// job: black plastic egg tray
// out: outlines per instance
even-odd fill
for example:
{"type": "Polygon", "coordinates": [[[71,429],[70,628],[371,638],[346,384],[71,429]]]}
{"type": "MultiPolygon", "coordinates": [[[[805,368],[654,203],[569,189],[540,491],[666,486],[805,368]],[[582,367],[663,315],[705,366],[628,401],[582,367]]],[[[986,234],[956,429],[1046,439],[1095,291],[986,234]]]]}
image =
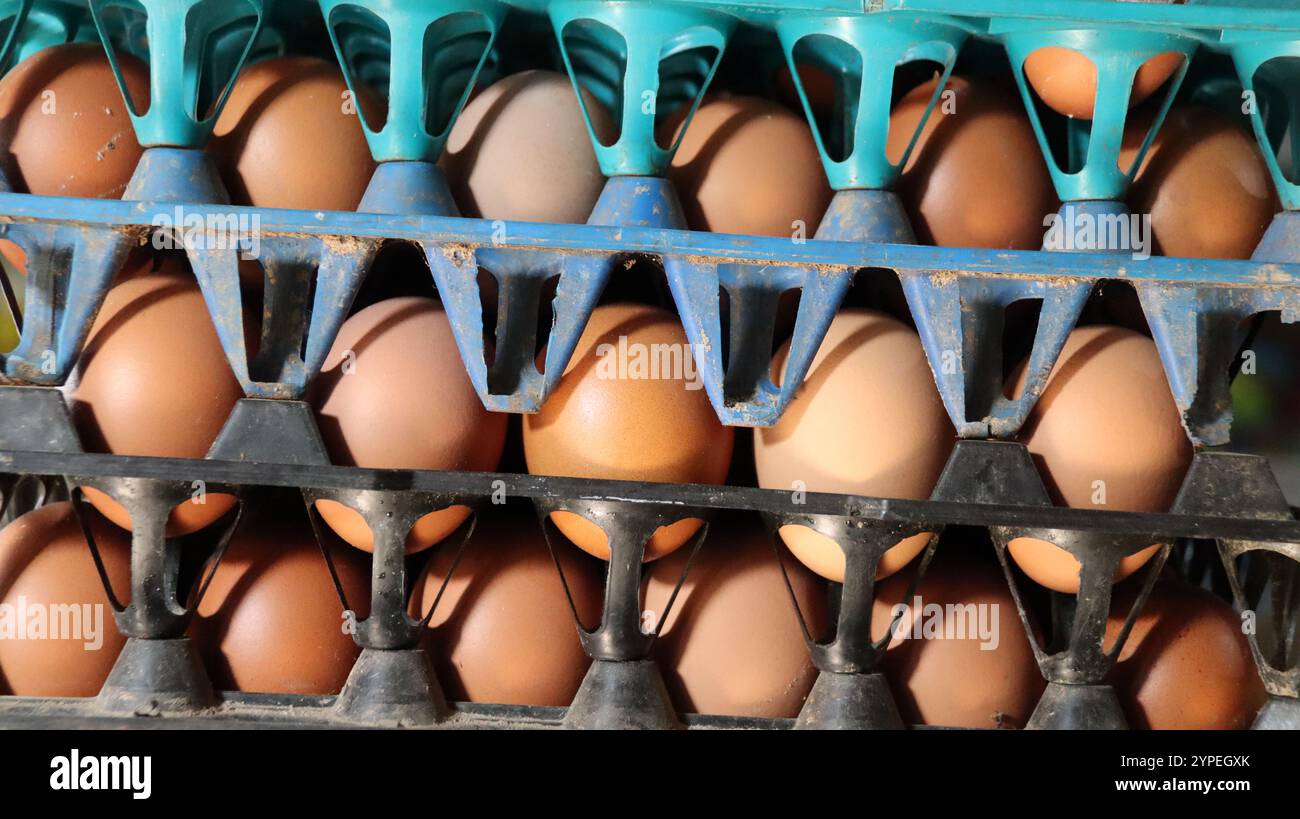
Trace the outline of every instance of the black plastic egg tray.
{"type": "MultiPolygon", "coordinates": [[[[511,474],[361,469],[328,465],[307,404],[246,398],[239,403],[225,432],[205,461],[32,450],[76,441],[60,395],[48,388],[0,388],[3,417],[30,420],[7,425],[0,473],[61,481],[77,499],[83,485],[106,492],[125,507],[133,519],[131,602],[114,614],[128,641],[98,698],[87,699],[0,698],[0,725],[66,727],[473,727],[704,728],[903,727],[879,667],[885,645],[869,638],[876,563],[903,536],[958,526],[984,527],[990,534],[1022,618],[1030,617],[1005,548],[1012,537],[1046,537],[1071,552],[1083,566],[1072,618],[1033,650],[1049,686],[1028,727],[1124,727],[1124,718],[1105,677],[1115,655],[1101,650],[1115,567],[1122,558],[1158,542],[1166,545],[1146,570],[1143,590],[1129,617],[1130,625],[1176,541],[1196,540],[1198,548],[1218,548],[1239,605],[1246,608],[1263,562],[1236,559],[1245,553],[1272,552],[1300,562],[1300,530],[1265,460],[1254,456],[1198,452],[1171,514],[1146,514],[1052,507],[1028,450],[1016,442],[960,441],[929,500],[900,500],[737,487],[656,484],[511,474]],[[357,508],[375,533],[370,610],[355,632],[362,652],[342,692],[336,698],[214,692],[185,633],[195,602],[179,594],[179,542],[161,535],[170,509],[191,496],[195,480],[243,499],[257,486],[300,490],[306,504],[327,497],[357,508]],[[447,703],[419,641],[426,622],[408,613],[410,567],[405,552],[406,533],[419,516],[457,503],[484,510],[507,497],[532,502],[554,548],[569,548],[545,520],[561,508],[581,514],[604,529],[611,546],[601,624],[579,634],[593,664],[569,709],[447,703]],[[653,658],[654,635],[642,633],[640,593],[643,548],[656,527],[686,517],[709,518],[728,509],[758,512],[773,532],[774,560],[779,560],[777,527],[797,522],[834,538],[846,554],[846,575],[830,636],[808,643],[819,677],[797,720],[766,720],[675,713],[653,658]],[[29,451],[12,448],[25,428],[29,451]]],[[[1252,642],[1270,699],[1256,725],[1297,728],[1300,670],[1279,668],[1252,642]]],[[[473,548],[473,516],[440,548],[473,548]]],[[[237,511],[224,519],[228,528],[209,560],[214,565],[239,519],[237,511]]],[[[685,548],[710,548],[706,525],[685,548]]],[[[1281,628],[1295,613],[1276,611],[1281,628]]],[[[919,563],[923,572],[937,540],[919,563]]]]}

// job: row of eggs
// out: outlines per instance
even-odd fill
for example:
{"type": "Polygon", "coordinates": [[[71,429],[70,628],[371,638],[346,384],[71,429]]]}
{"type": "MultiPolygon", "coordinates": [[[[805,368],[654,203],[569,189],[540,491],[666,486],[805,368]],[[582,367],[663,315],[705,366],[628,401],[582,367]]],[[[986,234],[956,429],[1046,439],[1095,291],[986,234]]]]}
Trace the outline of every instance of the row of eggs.
{"type": "MultiPolygon", "coordinates": [[[[684,549],[649,565],[641,583],[644,629],[661,629],[654,651],[674,705],[682,712],[770,718],[795,717],[817,676],[804,641],[803,624],[815,635],[824,633],[829,615],[825,583],[797,565],[775,563],[770,541],[757,522],[724,515],[713,522],[703,547],[691,558],[684,549]],[[672,596],[689,558],[691,567],[680,590],[672,596]]],[[[600,619],[600,566],[574,549],[549,552],[536,522],[507,507],[484,511],[466,549],[437,548],[415,582],[410,607],[418,617],[439,596],[423,641],[449,699],[561,707],[572,701],[589,663],[580,646],[573,615],[590,628],[600,619]]],[[[369,567],[360,552],[334,549],[332,576],[302,513],[261,503],[240,524],[198,607],[189,632],[215,685],[224,690],[327,695],[339,691],[359,653],[332,581],[336,579],[356,618],[366,616],[369,567]]],[[[1023,727],[1045,687],[1024,628],[1001,572],[958,533],[948,536],[917,587],[905,572],[878,583],[872,613],[873,640],[892,632],[882,667],[905,721],[916,724],[977,728],[1023,727]]],[[[104,590],[72,506],[61,501],[26,514],[0,532],[0,577],[6,614],[0,618],[0,692],[30,696],[94,696],[125,642],[108,616],[104,590]],[[41,610],[98,608],[100,621],[73,635],[46,633],[41,610]]],[[[1157,581],[1109,677],[1133,727],[1157,729],[1233,729],[1247,726],[1265,696],[1234,610],[1215,596],[1170,574],[1157,581]]],[[[119,595],[129,586],[129,535],[91,512],[89,522],[109,581],[119,595]]],[[[1140,585],[1132,579],[1118,586],[1103,640],[1108,649],[1118,636],[1140,585]]]]}
{"type": "MultiPolygon", "coordinates": [[[[372,124],[382,117],[383,103],[361,87],[355,100],[337,67],[315,57],[282,57],[251,64],[241,73],[217,122],[210,151],[235,204],[316,210],[354,210],[375,170],[356,111],[363,110],[372,124]]],[[[898,188],[920,242],[952,246],[1037,249],[1043,244],[1044,220],[1058,205],[1033,129],[1012,87],[993,79],[953,76],[908,156],[898,188]]],[[[582,114],[587,111],[595,137],[606,143],[617,133],[613,117],[585,90],[581,105],[567,77],[542,70],[508,76],[474,95],[451,132],[442,164],[463,213],[490,219],[579,223],[586,220],[604,184],[582,114]]],[[[720,91],[708,95],[682,134],[685,109],[662,119],[660,144],[680,142],[669,174],[681,196],[690,228],[717,232],[781,236],[814,232],[831,198],[811,130],[803,117],[777,102],[720,91]]],[[[0,79],[0,139],[5,146],[3,167],[14,189],[53,196],[120,197],[141,154],[108,63],[98,46],[72,43],[39,51],[0,79]]],[[[1177,257],[1248,258],[1278,207],[1267,165],[1245,123],[1200,106],[1175,105],[1137,170],[1129,204],[1134,213],[1149,214],[1156,251],[1177,257]]],[[[937,77],[901,96],[890,118],[886,155],[900,162],[939,87],[937,77]]],[[[1062,112],[1083,115],[1054,89],[1087,83],[1078,65],[1045,48],[1029,61],[1030,78],[1062,112]]],[[[1159,107],[1157,99],[1134,109],[1121,153],[1121,168],[1131,166],[1159,107]]],[[[124,55],[121,70],[137,111],[148,108],[148,75],[146,66],[124,55]]],[[[1152,93],[1139,71],[1137,92],[1152,93]]]]}
{"type": "MultiPolygon", "coordinates": [[[[915,330],[882,312],[850,307],[835,317],[802,386],[779,423],[753,434],[754,463],[759,486],[789,491],[824,491],[901,498],[928,498],[956,440],[915,330]]],[[[597,306],[558,385],[539,412],[521,417],[523,455],[532,474],[675,483],[720,484],[728,479],[736,431],[720,424],[705,393],[687,379],[687,368],[634,366],[659,350],[691,355],[680,322],[672,313],[654,306],[622,303],[597,306]]],[[[449,320],[436,300],[397,296],[364,308],[345,321],[310,395],[327,449],[336,464],[374,468],[494,471],[502,458],[510,416],[484,409],[461,363],[449,320]]],[[[207,452],[242,393],[230,370],[197,285],[187,276],[158,272],[129,279],[110,290],[66,390],[74,420],[87,449],[118,454],[200,458],[207,452]]],[[[1095,324],[1073,330],[1021,437],[1039,463],[1050,492],[1061,505],[1132,511],[1165,511],[1177,492],[1192,455],[1153,343],[1135,330],[1095,324]]],[[[1060,548],[1021,538],[1011,543],[1011,554],[1032,578],[1053,590],[1077,592],[1079,564],[1060,548]]],[[[844,558],[837,544],[805,527],[789,526],[782,533],[794,554],[810,568],[834,582],[843,580],[844,558]]],[[[420,551],[444,539],[468,517],[469,508],[457,506],[421,517],[407,538],[408,551],[420,551]]],[[[319,501],[321,517],[350,544],[370,551],[372,534],[359,514],[335,501],[319,501]]],[[[234,503],[228,496],[221,502],[178,505],[169,523],[170,534],[190,533],[211,523],[234,503]]],[[[556,523],[567,537],[594,556],[609,554],[602,530],[571,512],[555,512],[556,523]]],[[[671,553],[694,535],[700,521],[686,518],[655,533],[647,547],[648,560],[671,553]]],[[[888,576],[921,552],[927,536],[908,537],[886,555],[881,576],[888,576]]],[[[127,512],[98,490],[87,488],[87,498],[119,526],[130,527],[127,512]]],[[[1155,548],[1140,552],[1120,565],[1121,579],[1142,566],[1155,548]]],[[[779,380],[789,342],[773,357],[773,376],[779,380]]],[[[1009,378],[1009,392],[1022,388],[1024,363],[1009,378]]]]}

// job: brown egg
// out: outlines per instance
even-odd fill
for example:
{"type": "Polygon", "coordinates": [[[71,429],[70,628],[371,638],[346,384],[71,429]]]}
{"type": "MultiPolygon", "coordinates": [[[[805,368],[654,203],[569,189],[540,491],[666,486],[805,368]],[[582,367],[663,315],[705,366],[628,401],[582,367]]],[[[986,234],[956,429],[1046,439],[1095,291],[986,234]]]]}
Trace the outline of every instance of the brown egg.
{"type": "MultiPolygon", "coordinates": [[[[790,491],[829,492],[909,499],[928,498],[954,444],[954,432],[938,394],[917,333],[889,316],[867,309],[846,309],[836,316],[812,364],[804,384],[777,425],[754,431],[754,453],[760,487],[790,491]]],[[[806,566],[829,580],[842,582],[845,568],[844,552],[833,540],[801,525],[786,525],[779,530],[787,546],[806,566]]],[[[929,542],[930,534],[920,534],[902,540],[881,559],[877,577],[887,577],[912,560],[929,542]]],[[[787,342],[773,359],[774,380],[778,379],[790,349],[787,342]]]]}
{"type": "Polygon", "coordinates": [[[897,605],[909,607],[896,627],[883,666],[905,723],[970,728],[1023,728],[1045,687],[1022,621],[1002,573],[992,564],[963,556],[943,555],[943,548],[916,589],[915,598],[905,599],[912,573],[899,574],[879,585],[873,607],[872,638],[884,638],[897,605]]]}
{"type": "MultiPolygon", "coordinates": [[[[199,606],[189,631],[217,689],[294,694],[331,694],[340,691],[360,650],[355,642],[325,560],[306,519],[296,509],[289,513],[264,512],[242,520],[199,606]]],[[[358,619],[363,619],[369,607],[369,562],[356,551],[335,548],[331,553],[339,582],[358,619]]]]}
{"type": "MultiPolygon", "coordinates": [[[[211,149],[234,204],[313,210],[354,210],[362,198],[375,168],[361,124],[344,78],[335,63],[312,57],[290,56],[261,61],[243,69],[216,124],[211,149]]],[[[363,107],[373,102],[361,100],[363,107]]]]}
{"type": "MultiPolygon", "coordinates": [[[[192,277],[157,274],[130,279],[109,290],[69,383],[71,412],[83,445],[89,451],[138,456],[203,458],[243,393],[226,360],[200,289],[192,277]]],[[[172,512],[167,524],[168,535],[179,535],[199,530],[225,514],[235,502],[231,495],[211,493],[180,503],[172,512]]],[[[120,527],[131,528],[128,511],[99,490],[85,487],[86,496],[98,510],[120,527]]]]}
{"type": "MultiPolygon", "coordinates": [[[[137,245],[129,249],[123,262],[110,281],[113,286],[129,279],[156,273],[180,276],[192,276],[186,256],[178,253],[156,253],[147,245],[137,245]]],[[[9,240],[0,239],[0,254],[7,269],[11,269],[23,278],[28,274],[26,252],[17,244],[9,240]]],[[[20,294],[23,284],[20,279],[17,283],[20,294]]],[[[11,285],[15,283],[11,276],[11,285]]]]}
{"type": "MultiPolygon", "coordinates": [[[[590,662],[582,648],[566,592],[536,518],[494,508],[484,511],[433,615],[425,643],[447,696],[451,700],[565,707],[573,700],[590,662]]],[[[593,628],[600,622],[602,595],[601,567],[588,557],[565,547],[555,552],[563,567],[568,588],[585,627],[593,628]]],[[[453,543],[437,549],[413,597],[413,606],[422,616],[433,603],[457,554],[453,543]]]]}
{"type": "Polygon", "coordinates": [[[27,256],[23,248],[13,241],[6,239],[0,239],[0,255],[3,259],[6,268],[11,268],[20,275],[25,277],[27,273],[27,256]]]}
{"type": "MultiPolygon", "coordinates": [[[[1097,71],[1092,61],[1081,53],[1063,47],[1049,46],[1037,49],[1026,58],[1024,65],[1025,77],[1046,105],[1067,117],[1089,120],[1093,118],[1096,97],[1097,71]]],[[[1179,69],[1184,58],[1179,52],[1166,52],[1151,57],[1137,70],[1129,99],[1129,108],[1138,105],[1149,97],[1179,69]]]]}
{"type": "MultiPolygon", "coordinates": [[[[260,344],[260,329],[262,317],[264,278],[263,269],[257,260],[240,258],[237,262],[241,301],[244,307],[245,341],[248,359],[252,361],[260,344]]],[[[125,261],[114,277],[113,284],[119,284],[130,279],[151,275],[193,276],[188,259],[183,253],[169,252],[155,252],[146,246],[138,246],[130,250],[125,261]]],[[[0,245],[0,254],[5,251],[0,245]]]]}
{"type": "MultiPolygon", "coordinates": [[[[816,117],[831,116],[837,97],[837,76],[810,63],[801,63],[796,66],[799,73],[800,82],[816,117]]],[[[803,113],[803,105],[789,67],[787,63],[783,62],[775,74],[777,88],[781,100],[797,113],[803,113]]]]}
{"type": "MultiPolygon", "coordinates": [[[[1045,215],[1056,212],[1058,204],[1049,173],[1024,110],[1011,88],[952,76],[944,93],[953,92],[951,97],[942,98],[926,121],[896,186],[920,243],[948,246],[1036,250],[1042,248],[1045,215]]],[[[935,91],[937,78],[910,91],[898,103],[891,114],[886,154],[892,162],[900,161],[935,91]]]]}
{"type": "Polygon", "coordinates": [[[832,194],[807,119],[774,102],[750,97],[715,98],[701,105],[689,124],[668,173],[680,197],[690,228],[725,233],[789,237],[798,233],[812,238],[829,204],[832,194]]]}
{"type": "MultiPolygon", "coordinates": [[[[724,517],[714,521],[665,622],[654,650],[676,709],[686,712],[772,718],[796,717],[817,675],[769,536],[755,522],[724,517]]],[[[690,556],[685,548],[651,565],[644,580],[644,629],[655,628],[690,556]]],[[[797,563],[786,560],[786,569],[812,634],[820,636],[826,628],[826,585],[797,563]]]]}
{"type": "MultiPolygon", "coordinates": [[[[1072,594],[1078,593],[1081,564],[1071,554],[1049,542],[1037,538],[1017,537],[1008,542],[1008,552],[1019,567],[1035,581],[1056,591],[1072,594]]],[[[1115,573],[1113,582],[1117,582],[1131,575],[1147,563],[1158,552],[1159,544],[1154,544],[1122,559],[1115,573]]]]}
{"type": "MultiPolygon", "coordinates": [[[[1253,135],[1237,123],[1213,110],[1196,106],[1178,106],[1171,109],[1138,170],[1127,201],[1133,213],[1151,216],[1150,228],[1156,251],[1165,255],[1198,258],[1249,259],[1280,207],[1266,162],[1253,135]]],[[[1127,129],[1119,167],[1128,170],[1151,126],[1154,111],[1144,110],[1133,115],[1127,129]]]]}
{"type": "MultiPolygon", "coordinates": [[[[0,79],[0,140],[3,169],[13,190],[42,195],[99,198],[120,198],[143,152],[136,140],[130,116],[102,46],[97,43],[77,43],[48,47],[22,61],[0,79]]],[[[142,62],[126,53],[118,53],[118,63],[137,110],[146,111],[150,105],[149,71],[142,62]]]]}
{"type": "MultiPolygon", "coordinates": [[[[430,299],[409,297],[384,300],[359,311],[344,323],[314,388],[313,400],[324,440],[335,464],[372,468],[486,471],[496,468],[504,446],[507,415],[487,412],[476,393],[458,353],[450,323],[440,304],[430,299]]],[[[407,551],[415,552],[428,547],[449,535],[470,515],[469,507],[458,505],[429,513],[418,520],[407,538],[407,551]]],[[[352,545],[370,552],[373,548],[372,533],[359,513],[335,501],[321,500],[316,507],[327,524],[352,545]]]]}
{"type": "MultiPolygon", "coordinates": [[[[1113,682],[1131,727],[1146,729],[1205,730],[1247,728],[1266,697],[1240,620],[1233,608],[1208,591],[1174,579],[1160,579],[1135,623],[1108,681],[1113,682]]],[[[1105,646],[1111,647],[1131,608],[1138,590],[1133,582],[1117,589],[1106,631],[1105,646]]]]}
{"type": "MultiPolygon", "coordinates": [[[[734,431],[720,423],[699,380],[680,320],[666,310],[642,305],[616,304],[598,307],[592,314],[561,381],[538,413],[523,416],[523,442],[529,471],[534,474],[638,481],[718,484],[725,481],[733,450],[734,431]]],[[[608,539],[597,525],[570,512],[556,512],[551,517],[559,529],[580,548],[604,560],[609,557],[608,539]]],[[[653,560],[678,548],[698,531],[701,520],[687,517],[659,529],[647,546],[645,560],[653,560]]]]}
{"type": "MultiPolygon", "coordinates": [[[[605,184],[577,97],[567,75],[545,71],[527,71],[505,77],[478,94],[465,108],[452,129],[442,163],[458,205],[466,216],[517,221],[585,223],[605,184]]],[[[603,143],[610,143],[617,132],[608,112],[585,90],[583,99],[595,130],[603,143]]]]}
{"type": "Polygon", "coordinates": [[[183,277],[192,276],[191,269],[185,256],[171,253],[156,254],[143,247],[136,247],[131,250],[121,268],[114,277],[113,284],[119,284],[130,279],[156,274],[183,277]]]}
{"type": "MultiPolygon", "coordinates": [[[[1178,490],[1193,454],[1153,341],[1135,331],[1098,324],[1071,332],[1042,395],[1021,431],[1020,439],[1029,447],[1054,503],[1075,508],[1102,508],[1117,511],[1167,512],[1178,490]]],[[[1016,538],[1008,546],[1013,560],[1035,581],[1055,591],[1078,593],[1080,563],[1054,544],[1031,538],[1016,538]]],[[[1116,581],[1132,574],[1156,553],[1158,544],[1123,559],[1116,574],[1116,581]]],[[[1016,394],[1023,388],[1025,363],[1020,364],[1008,380],[1016,394]]]]}
{"type": "MultiPolygon", "coordinates": [[[[0,662],[0,691],[23,696],[88,697],[98,694],[126,640],[116,627],[112,608],[72,505],[60,501],[24,514],[0,531],[0,662]]],[[[127,535],[87,509],[96,544],[115,595],[124,600],[130,597],[130,543],[127,535]]]]}

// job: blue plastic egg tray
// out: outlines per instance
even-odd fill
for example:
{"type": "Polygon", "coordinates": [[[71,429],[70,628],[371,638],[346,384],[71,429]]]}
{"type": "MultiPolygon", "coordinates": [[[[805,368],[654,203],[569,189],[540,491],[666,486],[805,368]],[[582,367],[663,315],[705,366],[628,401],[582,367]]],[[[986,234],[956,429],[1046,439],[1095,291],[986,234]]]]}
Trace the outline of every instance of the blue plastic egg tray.
{"type": "MultiPolygon", "coordinates": [[[[1253,118],[1285,208],[1251,262],[1116,259],[1103,253],[1001,253],[898,245],[909,232],[888,191],[905,159],[890,164],[883,149],[891,82],[858,82],[859,99],[845,101],[843,116],[856,122],[852,151],[835,159],[819,144],[837,199],[817,236],[806,242],[686,234],[673,192],[660,178],[672,154],[653,140],[654,116],[637,100],[612,100],[623,124],[617,142],[595,147],[610,183],[587,226],[497,224],[459,218],[433,163],[510,10],[495,1],[346,3],[322,3],[350,81],[363,66],[352,43],[370,38],[369,72],[388,75],[389,113],[381,128],[365,127],[380,169],[358,214],[260,211],[264,267],[294,270],[271,283],[292,290],[317,285],[307,327],[266,316],[292,342],[270,345],[255,371],[275,374],[272,381],[249,378],[231,250],[190,252],[233,367],[250,397],[298,397],[313,377],[381,241],[416,241],[425,252],[475,387],[488,408],[508,412],[536,412],[554,386],[612,269],[628,253],[651,255],[665,270],[710,398],[724,424],[764,427],[775,422],[799,384],[836,309],[858,270],[883,267],[900,275],[948,412],[962,437],[1012,437],[1022,423],[1093,286],[1103,279],[1127,279],[1137,289],[1192,441],[1211,446],[1226,442],[1231,419],[1225,365],[1239,351],[1245,319],[1269,310],[1295,321],[1298,186],[1285,176],[1258,109],[1253,118]],[[527,279],[560,277],[543,376],[530,355],[506,348],[488,370],[475,271],[482,267],[506,290],[527,279]],[[801,290],[790,362],[780,387],[749,359],[762,358],[762,334],[748,315],[732,315],[729,361],[722,358],[719,286],[730,291],[801,290]],[[998,330],[984,318],[1021,298],[1043,300],[1027,388],[1014,402],[971,384],[997,382],[998,330]],[[445,65],[416,56],[444,43],[445,65]],[[425,70],[387,70],[384,61],[425,70]],[[449,76],[461,86],[446,94],[449,76]]],[[[1147,57],[1166,50],[1218,49],[1232,56],[1248,91],[1262,69],[1300,69],[1300,11],[1261,4],[1177,5],[1101,2],[1047,4],[911,2],[872,4],[751,4],[570,0],[546,4],[557,32],[582,31],[559,50],[578,83],[609,86],[591,51],[623,65],[621,86],[660,94],[660,67],[683,54],[713,53],[694,83],[673,81],[699,101],[731,34],[741,22],[773,28],[790,65],[810,42],[840,71],[885,78],[907,62],[930,59],[950,71],[964,41],[992,37],[1015,55],[1046,44],[1070,44],[1101,65],[1096,111],[1085,162],[1070,174],[1048,160],[1062,202],[1118,209],[1129,180],[1116,169],[1130,77],[1147,57]]],[[[132,113],[141,142],[150,148],[124,202],[65,201],[14,194],[0,194],[0,234],[25,248],[33,266],[21,345],[4,358],[5,374],[24,383],[54,385],[66,378],[121,254],[179,206],[193,219],[247,214],[228,205],[200,148],[210,135],[222,92],[195,80],[193,42],[217,32],[224,40],[202,73],[234,72],[250,54],[272,53],[283,38],[263,30],[261,2],[200,3],[92,2],[105,44],[120,40],[112,11],[133,9],[148,36],[153,98],[147,113],[132,113]],[[194,117],[201,97],[208,99],[207,117],[194,117]],[[72,257],[53,271],[45,260],[72,257]]],[[[536,321],[536,305],[517,298],[497,321],[497,342],[532,338],[515,326],[536,321]]],[[[1297,84],[1276,101],[1295,122],[1297,84]]],[[[21,28],[8,38],[11,54],[25,52],[21,28]]],[[[1026,108],[1046,147],[1037,109],[1026,108]]],[[[85,38],[85,20],[64,33],[85,38]]]]}

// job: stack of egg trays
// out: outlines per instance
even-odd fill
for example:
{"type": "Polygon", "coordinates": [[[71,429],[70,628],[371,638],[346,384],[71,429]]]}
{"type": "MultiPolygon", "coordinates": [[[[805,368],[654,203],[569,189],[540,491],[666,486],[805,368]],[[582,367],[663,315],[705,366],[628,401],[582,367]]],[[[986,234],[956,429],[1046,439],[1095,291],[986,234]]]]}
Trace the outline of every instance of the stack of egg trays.
{"type": "MultiPolygon", "coordinates": [[[[1009,539],[1031,533],[1066,547],[1084,566],[1071,621],[1050,644],[1033,646],[1049,685],[1032,727],[1121,726],[1124,718],[1103,679],[1120,647],[1100,649],[1114,565],[1154,541],[1167,545],[1145,576],[1148,591],[1175,537],[1216,540],[1239,607],[1254,607],[1262,582],[1237,570],[1263,564],[1275,600],[1294,599],[1300,530],[1264,460],[1206,449],[1226,442],[1230,419],[1226,374],[1243,341],[1242,323],[1267,310],[1294,322],[1300,305],[1300,187],[1283,175],[1271,122],[1299,120],[1300,13],[1281,0],[1169,6],[1143,3],[904,0],[733,3],[704,0],[320,0],[333,46],[348,79],[388,86],[388,116],[383,124],[362,121],[379,167],[357,214],[231,207],[203,149],[232,78],[249,58],[283,51],[287,36],[268,27],[270,0],[10,0],[0,4],[5,65],[39,47],[96,33],[111,55],[127,50],[150,61],[153,95],[147,112],[126,100],[145,154],[122,201],[76,200],[0,192],[0,235],[25,249],[29,269],[21,341],[4,359],[0,451],[7,488],[24,477],[61,477],[67,486],[97,485],[132,512],[132,596],[116,617],[129,642],[98,699],[46,704],[6,697],[0,710],[9,719],[61,712],[86,722],[146,713],[279,724],[291,705],[317,705],[321,723],[432,725],[497,723],[661,727],[678,724],[650,655],[654,635],[641,634],[636,594],[644,540],[661,523],[727,508],[760,512],[771,527],[802,522],[836,539],[849,565],[832,636],[808,641],[820,675],[796,726],[896,727],[899,718],[877,669],[883,645],[870,641],[871,590],[879,555],[902,536],[960,524],[988,527],[1023,616],[1017,577],[1005,558],[1009,539]],[[412,242],[424,251],[472,381],[487,407],[496,411],[535,412],[555,385],[612,268],[634,256],[662,264],[711,400],[725,424],[763,427],[774,423],[798,386],[848,285],[860,271],[899,276],[959,443],[930,501],[904,501],[736,488],[638,484],[525,476],[368,470],[330,467],[303,393],[317,372],[381,243],[412,242]],[[916,246],[891,188],[901,166],[883,158],[891,82],[871,83],[916,60],[935,62],[949,73],[963,44],[977,38],[1005,45],[1062,202],[1101,216],[1121,214],[1128,180],[1116,161],[1132,76],[1155,53],[1209,49],[1229,54],[1245,91],[1265,101],[1252,115],[1284,207],[1251,261],[1207,261],[1101,252],[1010,252],[916,246]],[[361,511],[377,534],[371,613],[356,637],[365,649],[341,695],[317,700],[214,693],[183,634],[191,611],[158,573],[175,572],[175,545],[161,534],[168,508],[189,496],[194,480],[238,494],[252,486],[297,486],[307,500],[334,497],[361,511]],[[560,710],[446,706],[417,642],[422,622],[406,614],[404,529],[422,513],[456,502],[479,506],[503,490],[533,502],[543,520],[554,509],[576,510],[605,528],[612,546],[603,623],[580,634],[594,664],[573,706],[560,710]],[[779,53],[753,55],[756,61],[821,64],[857,93],[837,107],[851,140],[836,149],[814,130],[836,198],[815,238],[797,241],[688,232],[665,172],[673,147],[654,142],[656,107],[699,103],[730,39],[742,25],[775,31],[779,53]],[[128,250],[161,229],[183,240],[222,343],[245,394],[205,461],[82,455],[61,392],[105,291],[128,250]],[[1197,456],[1171,514],[1144,514],[1052,508],[1028,452],[1014,439],[1094,285],[1109,278],[1130,281],[1139,294],[1197,456]],[[435,162],[474,81],[498,62],[492,48],[500,32],[537,13],[549,16],[561,65],[616,112],[621,132],[610,145],[592,140],[609,183],[586,226],[492,222],[459,217],[435,162]],[[1044,44],[1078,49],[1098,67],[1097,104],[1077,162],[1063,169],[1054,157],[1020,64],[1044,44]],[[239,251],[221,231],[245,218],[257,227],[266,279],[263,340],[253,361],[244,348],[237,268],[239,251]],[[1023,298],[1042,301],[1026,387],[1015,400],[1002,396],[999,348],[1004,307],[1023,298]],[[789,363],[779,388],[768,375],[776,297],[790,288],[801,292],[789,363]],[[476,274],[483,268],[499,281],[496,354],[487,364],[476,274]],[[544,369],[533,362],[541,284],[558,278],[544,369]],[[719,288],[729,293],[729,357],[722,362],[719,288]]],[[[1300,727],[1294,611],[1272,608],[1282,627],[1280,645],[1251,645],[1271,698],[1256,725],[1300,727]]],[[[1186,64],[1166,86],[1166,111],[1186,71],[1186,64]]]]}

